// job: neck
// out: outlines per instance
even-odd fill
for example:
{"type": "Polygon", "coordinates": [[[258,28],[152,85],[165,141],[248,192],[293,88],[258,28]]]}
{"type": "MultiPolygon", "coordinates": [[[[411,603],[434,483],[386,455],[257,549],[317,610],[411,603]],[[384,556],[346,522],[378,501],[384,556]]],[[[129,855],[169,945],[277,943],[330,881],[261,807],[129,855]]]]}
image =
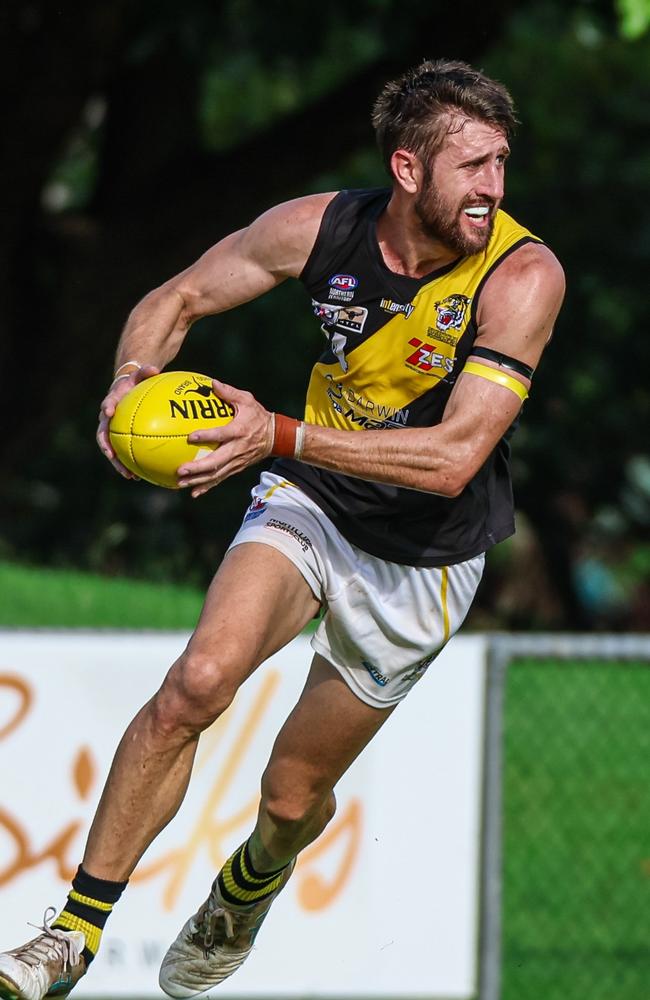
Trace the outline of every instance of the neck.
{"type": "Polygon", "coordinates": [[[420,278],[450,263],[459,255],[448,249],[445,245],[422,232],[420,222],[411,201],[405,203],[394,191],[386,208],[377,221],[376,233],[380,252],[387,267],[393,272],[416,278],[420,278]]]}

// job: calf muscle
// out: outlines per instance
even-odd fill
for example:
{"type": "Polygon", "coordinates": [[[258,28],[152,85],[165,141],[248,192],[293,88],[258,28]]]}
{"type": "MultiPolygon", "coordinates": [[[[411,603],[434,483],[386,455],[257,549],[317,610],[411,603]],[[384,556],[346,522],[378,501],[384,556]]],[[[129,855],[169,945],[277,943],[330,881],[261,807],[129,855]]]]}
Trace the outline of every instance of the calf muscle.
{"type": "Polygon", "coordinates": [[[174,664],[157,694],[141,709],[128,728],[118,747],[89,836],[83,863],[85,870],[96,877],[114,881],[126,880],[153,839],[175,815],[185,795],[200,733],[226,709],[240,684],[268,657],[297,635],[318,609],[318,603],[298,570],[284,556],[264,544],[246,543],[230,551],[213,581],[196,630],[186,650],[174,664]]]}

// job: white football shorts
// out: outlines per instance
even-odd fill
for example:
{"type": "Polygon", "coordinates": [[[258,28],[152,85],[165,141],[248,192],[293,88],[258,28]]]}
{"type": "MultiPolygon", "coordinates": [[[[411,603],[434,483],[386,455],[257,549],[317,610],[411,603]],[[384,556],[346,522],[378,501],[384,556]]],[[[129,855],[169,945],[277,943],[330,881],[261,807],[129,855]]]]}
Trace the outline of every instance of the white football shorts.
{"type": "Polygon", "coordinates": [[[448,567],[415,567],[387,561],[363,552],[345,539],[314,501],[293,484],[272,473],[263,472],[259,485],[253,489],[251,504],[230,547],[247,542],[262,542],[280,551],[298,568],[325,611],[310,644],[339,671],[350,688],[359,698],[373,707],[388,708],[399,702],[423,674],[465,619],[483,573],[484,554],[448,567]]]}

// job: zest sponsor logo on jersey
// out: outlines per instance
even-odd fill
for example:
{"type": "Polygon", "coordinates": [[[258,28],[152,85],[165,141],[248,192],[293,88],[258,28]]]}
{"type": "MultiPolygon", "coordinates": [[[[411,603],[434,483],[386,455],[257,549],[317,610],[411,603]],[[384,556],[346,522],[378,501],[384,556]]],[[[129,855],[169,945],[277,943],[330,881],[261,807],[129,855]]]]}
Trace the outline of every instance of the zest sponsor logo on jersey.
{"type": "Polygon", "coordinates": [[[346,387],[334,379],[330,373],[326,376],[328,380],[327,394],[333,409],[351,423],[365,429],[376,429],[402,427],[407,425],[409,413],[408,408],[400,409],[371,401],[354,392],[352,388],[346,387]]]}
{"type": "Polygon", "coordinates": [[[408,341],[408,345],[417,349],[405,359],[405,363],[409,368],[425,373],[432,373],[441,378],[446,377],[441,372],[452,374],[456,358],[448,356],[438,351],[436,345],[422,342],[419,338],[414,337],[408,341]]]}
{"type": "Polygon", "coordinates": [[[390,299],[382,298],[380,302],[380,308],[385,311],[391,314],[403,314],[407,319],[411,315],[415,308],[412,303],[397,303],[390,299]]]}
{"type": "Polygon", "coordinates": [[[465,319],[468,306],[471,300],[467,296],[460,294],[453,294],[433,304],[436,311],[436,329],[443,332],[452,329],[460,329],[465,319]]]}

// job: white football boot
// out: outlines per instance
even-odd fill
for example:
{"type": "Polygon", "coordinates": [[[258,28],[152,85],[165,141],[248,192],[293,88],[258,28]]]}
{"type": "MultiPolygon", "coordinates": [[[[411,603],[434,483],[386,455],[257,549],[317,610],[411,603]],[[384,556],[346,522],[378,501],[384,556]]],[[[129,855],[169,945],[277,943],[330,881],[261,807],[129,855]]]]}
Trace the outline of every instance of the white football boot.
{"type": "Polygon", "coordinates": [[[45,911],[40,934],[29,942],[11,951],[0,954],[0,999],[5,1000],[42,1000],[46,997],[66,998],[73,987],[86,972],[86,965],[82,953],[85,946],[85,935],[79,931],[67,931],[50,926],[57,911],[52,907],[45,911]]]}
{"type": "Polygon", "coordinates": [[[197,912],[186,923],[164,957],[159,976],[160,987],[169,996],[179,1000],[197,996],[222,982],[238,969],[252,951],[256,935],[273,901],[287,882],[295,864],[295,860],[287,868],[283,881],[271,896],[257,904],[239,909],[226,906],[220,895],[217,879],[213,884],[210,895],[197,912]]]}

